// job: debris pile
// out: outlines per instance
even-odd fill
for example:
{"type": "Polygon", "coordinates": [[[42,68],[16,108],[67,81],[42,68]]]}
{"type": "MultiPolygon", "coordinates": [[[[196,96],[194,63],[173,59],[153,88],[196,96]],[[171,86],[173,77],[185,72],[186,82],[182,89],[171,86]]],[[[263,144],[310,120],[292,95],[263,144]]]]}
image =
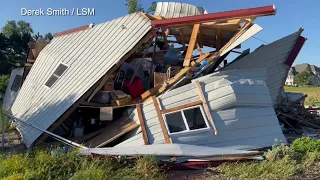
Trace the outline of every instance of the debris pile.
{"type": "MultiPolygon", "coordinates": [[[[252,150],[271,146],[276,139],[286,143],[274,108],[277,104],[284,85],[287,73],[306,40],[301,36],[303,29],[274,42],[260,47],[253,51],[247,50],[241,52],[234,50],[241,48],[241,44],[262,30],[260,26],[253,23],[254,19],[264,16],[274,15],[276,11],[274,6],[269,6],[215,13],[209,13],[203,8],[181,3],[158,3],[155,15],[138,12],[102,24],[84,26],[55,34],[54,39],[42,49],[21,87],[18,95],[7,114],[18,122],[18,129],[22,135],[24,143],[29,147],[58,140],[85,149],[82,153],[106,155],[132,155],[132,151],[143,155],[155,153],[158,147],[184,148],[198,154],[193,150],[208,148],[209,156],[216,154],[227,154],[236,151],[243,155],[242,150],[252,150]],[[233,53],[241,54],[228,64],[227,56],[233,53]],[[228,153],[220,153],[220,148],[229,148],[228,153]]],[[[284,108],[280,108],[281,116],[285,114],[284,108]]],[[[166,156],[177,156],[172,151],[166,156]]]]}
{"type": "Polygon", "coordinates": [[[287,93],[287,94],[277,106],[275,109],[277,113],[279,121],[284,124],[285,131],[288,132],[294,132],[300,135],[309,136],[316,136],[316,137],[320,135],[320,122],[319,117],[317,113],[311,113],[310,110],[314,110],[314,108],[306,108],[304,105],[304,99],[308,96],[306,95],[297,93],[295,94],[291,93],[287,93]]]}

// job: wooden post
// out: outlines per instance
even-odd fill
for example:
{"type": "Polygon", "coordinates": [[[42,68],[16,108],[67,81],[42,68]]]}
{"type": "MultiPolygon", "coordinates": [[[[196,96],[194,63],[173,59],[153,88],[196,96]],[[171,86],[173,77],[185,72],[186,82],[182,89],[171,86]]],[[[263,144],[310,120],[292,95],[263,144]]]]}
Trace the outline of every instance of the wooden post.
{"type": "Polygon", "coordinates": [[[195,82],[199,95],[201,100],[203,104],[203,105],[206,115],[210,122],[213,128],[215,135],[218,135],[218,133],[212,117],[206,100],[202,90],[201,85],[199,81],[197,81],[195,82]]]}
{"type": "Polygon", "coordinates": [[[137,104],[136,107],[138,115],[139,123],[140,121],[140,126],[141,128],[144,141],[144,144],[147,145],[149,144],[148,136],[145,125],[144,120],[142,113],[142,111],[141,104],[137,104]]]}
{"type": "Polygon", "coordinates": [[[161,110],[160,105],[157,98],[158,97],[152,96],[152,98],[155,108],[158,118],[160,122],[161,127],[164,138],[166,143],[168,144],[172,143],[172,142],[169,137],[167,129],[165,125],[163,117],[161,113],[161,110]]]}
{"type": "Polygon", "coordinates": [[[197,49],[200,55],[203,55],[203,53],[199,44],[198,42],[197,45],[197,49]]]}
{"type": "Polygon", "coordinates": [[[190,65],[191,60],[193,51],[194,51],[196,42],[200,27],[200,24],[195,24],[193,27],[192,33],[190,39],[187,51],[183,65],[185,67],[189,67],[190,65]]]}

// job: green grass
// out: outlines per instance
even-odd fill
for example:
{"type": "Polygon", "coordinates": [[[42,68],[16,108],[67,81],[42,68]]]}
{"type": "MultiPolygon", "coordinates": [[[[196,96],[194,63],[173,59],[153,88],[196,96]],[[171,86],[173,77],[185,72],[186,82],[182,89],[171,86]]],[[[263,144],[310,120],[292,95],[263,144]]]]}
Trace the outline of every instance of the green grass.
{"type": "Polygon", "coordinates": [[[300,93],[307,94],[308,96],[305,101],[305,105],[320,105],[320,87],[290,87],[286,86],[288,87],[284,87],[285,91],[288,92],[300,93]]]}
{"type": "Polygon", "coordinates": [[[266,160],[262,161],[245,163],[234,163],[224,164],[217,169],[225,176],[229,178],[244,179],[289,179],[293,178],[304,179],[310,179],[320,175],[319,168],[320,170],[320,140],[317,140],[309,138],[301,138],[294,141],[291,147],[283,145],[278,146],[274,146],[271,150],[265,153],[266,160]]]}
{"type": "Polygon", "coordinates": [[[108,159],[93,159],[83,156],[79,156],[77,151],[73,151],[69,153],[59,153],[55,155],[51,155],[49,150],[38,150],[34,153],[20,154],[12,155],[5,157],[0,157],[0,179],[74,179],[88,179],[92,180],[117,179],[131,180],[132,179],[146,180],[153,179],[166,179],[160,171],[156,163],[155,157],[151,156],[138,159],[136,163],[129,163],[125,158],[121,158],[116,161],[112,161],[108,159]]]}

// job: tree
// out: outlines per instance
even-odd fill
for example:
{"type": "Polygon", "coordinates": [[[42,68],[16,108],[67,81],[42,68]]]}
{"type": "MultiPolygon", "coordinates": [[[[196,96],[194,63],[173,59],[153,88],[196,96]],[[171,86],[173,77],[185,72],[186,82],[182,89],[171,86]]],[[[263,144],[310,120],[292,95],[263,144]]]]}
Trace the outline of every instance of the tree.
{"type": "Polygon", "coordinates": [[[39,38],[43,38],[43,37],[38,31],[37,33],[33,35],[33,38],[35,41],[39,39],[39,38]]]}
{"type": "Polygon", "coordinates": [[[294,83],[300,86],[311,85],[312,83],[312,79],[314,75],[311,71],[307,70],[304,71],[296,75],[295,80],[295,82],[294,83]]]}
{"type": "MultiPolygon", "coordinates": [[[[144,9],[142,5],[140,0],[139,1],[137,0],[126,0],[126,4],[125,5],[127,6],[128,10],[128,14],[130,14],[135,12],[144,11],[144,9]]],[[[153,1],[150,7],[148,8],[147,13],[151,13],[151,12],[155,11],[156,7],[156,1],[153,1]]]]}
{"type": "Polygon", "coordinates": [[[28,45],[29,41],[32,40],[32,36],[33,30],[30,24],[24,21],[8,21],[7,23],[1,30],[0,41],[1,39],[0,48],[0,59],[1,57],[0,66],[0,75],[3,74],[10,74],[11,70],[15,68],[24,66],[24,63],[27,55],[28,45]]]}
{"type": "Polygon", "coordinates": [[[125,4],[128,8],[128,14],[135,13],[133,12],[143,11],[143,8],[140,1],[138,3],[138,0],[126,0],[126,4],[125,4]]]}
{"type": "Polygon", "coordinates": [[[148,10],[147,13],[151,13],[155,11],[156,9],[157,2],[155,1],[154,0],[151,4],[151,5],[148,10]]]}
{"type": "Polygon", "coordinates": [[[3,98],[7,87],[9,82],[9,75],[1,75],[0,78],[0,100],[1,102],[3,98]]]}
{"type": "Polygon", "coordinates": [[[47,39],[52,40],[53,38],[53,36],[50,32],[46,34],[43,36],[47,39]]]}

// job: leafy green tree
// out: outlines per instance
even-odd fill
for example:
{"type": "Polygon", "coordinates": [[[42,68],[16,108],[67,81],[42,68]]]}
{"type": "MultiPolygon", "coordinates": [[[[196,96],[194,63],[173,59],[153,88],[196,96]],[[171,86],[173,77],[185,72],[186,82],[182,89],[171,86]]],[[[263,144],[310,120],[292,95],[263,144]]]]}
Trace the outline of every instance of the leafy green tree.
{"type": "Polygon", "coordinates": [[[43,37],[38,31],[37,33],[33,35],[33,38],[35,41],[39,39],[39,38],[43,38],[43,37]]]}
{"type": "Polygon", "coordinates": [[[1,39],[0,48],[0,59],[1,57],[0,66],[0,75],[4,74],[8,74],[12,71],[11,70],[15,68],[24,66],[24,63],[27,55],[28,45],[29,41],[32,40],[32,36],[33,30],[30,24],[24,21],[8,21],[7,23],[1,30],[0,41],[1,39]]]}
{"type": "MultiPolygon", "coordinates": [[[[125,5],[127,6],[128,10],[128,14],[134,13],[135,12],[144,11],[144,9],[142,5],[140,0],[126,0],[126,4],[125,5]]],[[[156,1],[154,1],[150,4],[152,5],[148,8],[147,13],[150,13],[155,11],[156,7],[156,1]]]]}
{"type": "Polygon", "coordinates": [[[126,4],[125,4],[128,8],[128,14],[135,13],[133,12],[143,11],[143,8],[140,1],[136,0],[126,0],[126,4]]]}
{"type": "Polygon", "coordinates": [[[304,71],[296,75],[295,80],[295,84],[299,85],[300,86],[311,85],[312,83],[312,79],[314,75],[311,71],[307,70],[305,71],[304,71]]]}
{"type": "Polygon", "coordinates": [[[157,2],[155,1],[153,1],[151,5],[148,9],[147,13],[153,13],[156,9],[157,2]]]}
{"type": "Polygon", "coordinates": [[[3,98],[7,87],[9,82],[9,75],[1,75],[0,78],[0,100],[1,102],[3,98]]]}
{"type": "Polygon", "coordinates": [[[53,38],[53,36],[50,32],[46,34],[43,36],[47,39],[52,40],[53,38]]]}

